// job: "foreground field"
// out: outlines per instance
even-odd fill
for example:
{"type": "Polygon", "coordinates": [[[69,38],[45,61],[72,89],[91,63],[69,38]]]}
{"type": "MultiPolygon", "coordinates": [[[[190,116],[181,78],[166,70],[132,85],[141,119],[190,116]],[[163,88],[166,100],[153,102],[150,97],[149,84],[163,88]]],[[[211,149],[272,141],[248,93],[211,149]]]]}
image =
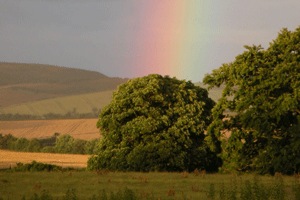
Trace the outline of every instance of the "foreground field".
{"type": "MultiPolygon", "coordinates": [[[[150,173],[126,172],[128,173],[116,172],[98,172],[100,173],[86,171],[80,172],[18,172],[14,173],[6,172],[0,172],[0,193],[4,199],[21,199],[24,194],[27,198],[32,197],[35,192],[40,196],[43,190],[47,190],[52,197],[61,199],[65,196],[68,189],[73,190],[78,199],[91,199],[92,195],[98,195],[100,191],[105,190],[108,195],[125,189],[125,187],[133,191],[139,199],[208,199],[209,195],[215,199],[220,199],[219,194],[224,195],[222,199],[255,199],[252,195],[259,195],[260,199],[264,199],[264,191],[271,193],[270,199],[283,199],[282,197],[289,199],[297,199],[292,193],[293,183],[297,180],[292,177],[286,177],[280,178],[264,176],[256,177],[252,175],[245,175],[241,176],[233,175],[190,173],[162,173],[156,172],[150,173]],[[240,195],[244,188],[244,194],[252,190],[253,192],[244,198],[240,195]],[[261,192],[257,194],[254,192],[261,192]]],[[[76,198],[67,198],[71,200],[76,198]]]]}
{"type": "Polygon", "coordinates": [[[100,137],[99,129],[97,129],[96,124],[99,119],[63,119],[61,120],[39,120],[17,121],[2,121],[0,124],[0,134],[5,135],[11,133],[16,138],[24,137],[28,139],[38,138],[36,139],[48,138],[52,137],[56,131],[62,135],[65,134],[69,134],[75,139],[91,140],[100,137]]]}
{"type": "Polygon", "coordinates": [[[78,168],[87,167],[87,162],[90,155],[61,154],[47,153],[38,153],[20,152],[16,152],[4,150],[0,150],[0,168],[7,168],[11,166],[12,167],[16,166],[16,163],[20,162],[25,164],[26,163],[30,163],[34,160],[38,162],[41,162],[49,164],[57,165],[65,167],[74,167],[78,168]]]}

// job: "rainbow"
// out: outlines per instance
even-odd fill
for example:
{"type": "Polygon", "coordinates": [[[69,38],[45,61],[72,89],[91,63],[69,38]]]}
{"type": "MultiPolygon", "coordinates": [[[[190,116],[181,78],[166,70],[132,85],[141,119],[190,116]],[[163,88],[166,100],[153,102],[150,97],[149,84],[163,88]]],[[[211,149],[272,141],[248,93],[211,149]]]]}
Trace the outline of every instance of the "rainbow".
{"type": "Polygon", "coordinates": [[[150,1],[137,1],[139,5],[137,7],[141,9],[138,21],[138,32],[133,39],[132,56],[128,58],[127,63],[130,63],[133,77],[139,77],[154,73],[163,75],[167,75],[181,79],[202,81],[196,69],[201,68],[201,64],[206,56],[200,53],[201,49],[205,48],[204,38],[205,30],[202,29],[204,21],[203,16],[207,14],[210,6],[208,1],[192,0],[152,0],[150,1]]]}

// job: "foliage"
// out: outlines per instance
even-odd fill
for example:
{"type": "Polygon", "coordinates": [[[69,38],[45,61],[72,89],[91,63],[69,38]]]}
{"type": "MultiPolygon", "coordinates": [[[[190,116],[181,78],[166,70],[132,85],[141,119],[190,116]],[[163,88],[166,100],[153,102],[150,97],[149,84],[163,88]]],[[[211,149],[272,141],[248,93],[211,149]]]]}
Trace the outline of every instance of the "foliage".
{"type": "Polygon", "coordinates": [[[208,171],[213,171],[217,170],[219,164],[216,156],[210,150],[204,141],[205,136],[204,132],[211,121],[211,110],[215,103],[208,96],[207,90],[196,86],[189,81],[179,80],[167,76],[163,77],[157,74],[153,74],[140,78],[130,80],[126,83],[119,86],[117,91],[113,93],[113,99],[110,104],[103,108],[98,120],[97,125],[103,138],[100,144],[100,151],[98,155],[90,157],[88,161],[88,169],[103,169],[128,171],[181,171],[183,170],[192,171],[196,169],[205,169],[208,171]]]}
{"type": "Polygon", "coordinates": [[[41,148],[41,145],[38,139],[35,138],[31,140],[30,141],[27,147],[27,152],[40,152],[41,148]]]}
{"type": "Polygon", "coordinates": [[[42,147],[51,146],[55,146],[56,144],[56,137],[54,136],[50,138],[39,139],[39,143],[40,142],[42,147]]]}
{"type": "Polygon", "coordinates": [[[222,97],[213,109],[213,121],[208,128],[208,135],[207,140],[211,147],[211,149],[220,154],[224,162],[222,171],[235,170],[252,170],[257,171],[262,174],[280,172],[287,174],[300,171],[300,133],[299,135],[300,113],[300,56],[299,52],[300,46],[300,26],[294,33],[284,28],[266,51],[260,46],[244,46],[247,50],[242,54],[237,56],[233,63],[225,64],[211,74],[206,75],[204,79],[204,83],[209,84],[210,88],[224,84],[226,85],[223,91],[222,97]],[[223,112],[227,109],[236,113],[236,115],[230,117],[230,120],[224,120],[223,112]],[[231,131],[231,137],[226,141],[223,136],[225,130],[231,131]]]}
{"type": "Polygon", "coordinates": [[[67,134],[66,134],[59,136],[56,140],[56,144],[55,149],[54,147],[56,153],[71,153],[72,151],[73,146],[75,141],[73,137],[67,134]]]}
{"type": "Polygon", "coordinates": [[[87,142],[87,141],[80,139],[76,139],[74,142],[72,149],[72,153],[75,154],[85,154],[85,148],[84,148],[87,142]]]}
{"type": "Polygon", "coordinates": [[[46,153],[55,153],[55,147],[51,146],[46,146],[42,148],[41,152],[46,153]]]}
{"type": "Polygon", "coordinates": [[[57,113],[52,113],[52,112],[45,114],[41,116],[37,115],[25,114],[10,114],[12,113],[4,114],[0,114],[0,120],[3,121],[12,121],[31,120],[43,120],[62,119],[76,119],[81,118],[79,119],[92,118],[97,118],[99,113],[98,112],[102,109],[97,109],[97,112],[95,108],[92,111],[94,112],[84,113],[78,113],[77,114],[76,109],[71,112],[70,111],[64,114],[64,115],[57,113]]]}
{"type": "Polygon", "coordinates": [[[46,172],[62,170],[62,167],[60,166],[53,165],[49,164],[45,164],[40,162],[36,162],[35,160],[31,162],[33,163],[26,163],[24,166],[24,164],[19,162],[16,167],[12,168],[13,173],[14,172],[29,171],[48,171],[46,172]]]}
{"type": "Polygon", "coordinates": [[[99,153],[99,143],[100,145],[101,138],[96,138],[94,139],[93,139],[89,141],[87,141],[87,144],[86,142],[84,149],[85,147],[85,154],[90,154],[88,155],[97,154],[99,153]]]}
{"type": "Polygon", "coordinates": [[[27,146],[28,146],[30,141],[26,138],[22,137],[20,139],[19,137],[15,143],[15,146],[14,150],[19,151],[25,151],[27,150],[27,146]]]}
{"type": "Polygon", "coordinates": [[[15,145],[16,144],[14,144],[17,139],[18,138],[16,138],[11,134],[9,134],[2,136],[2,134],[0,134],[0,149],[9,149],[13,150],[15,145]]]}

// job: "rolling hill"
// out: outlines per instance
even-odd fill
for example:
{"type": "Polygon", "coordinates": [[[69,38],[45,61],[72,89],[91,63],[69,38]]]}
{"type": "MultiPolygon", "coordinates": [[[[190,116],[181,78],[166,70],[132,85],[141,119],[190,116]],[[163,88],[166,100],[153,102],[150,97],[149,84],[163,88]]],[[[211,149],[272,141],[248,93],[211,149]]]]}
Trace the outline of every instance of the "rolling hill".
{"type": "Polygon", "coordinates": [[[128,79],[116,78],[110,78],[98,72],[71,68],[48,65],[38,64],[16,63],[0,62],[0,107],[4,108],[5,107],[46,99],[91,93],[113,90],[116,90],[118,85],[127,82],[128,79]]]}
{"type": "MultiPolygon", "coordinates": [[[[94,108],[101,109],[111,101],[113,91],[117,90],[117,86],[128,81],[130,79],[114,78],[108,77],[98,72],[62,67],[48,65],[36,64],[16,63],[0,62],[0,114],[23,114],[41,116],[51,113],[59,114],[63,115],[74,110],[78,113],[90,113],[94,108]]],[[[209,91],[209,97],[216,101],[221,98],[223,86],[219,88],[214,88],[209,91]]],[[[199,82],[194,84],[203,88],[209,87],[199,82]]]]}

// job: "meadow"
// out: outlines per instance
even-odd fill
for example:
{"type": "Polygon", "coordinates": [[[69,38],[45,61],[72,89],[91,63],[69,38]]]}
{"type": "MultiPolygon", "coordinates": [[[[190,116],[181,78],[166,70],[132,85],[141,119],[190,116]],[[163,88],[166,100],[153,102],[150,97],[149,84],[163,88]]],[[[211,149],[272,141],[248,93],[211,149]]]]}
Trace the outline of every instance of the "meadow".
{"type": "Polygon", "coordinates": [[[64,114],[68,112],[72,112],[75,108],[77,113],[85,113],[88,111],[92,111],[93,108],[101,109],[105,106],[112,100],[112,96],[113,90],[109,90],[111,91],[107,91],[85,94],[77,95],[48,99],[23,103],[19,105],[14,105],[2,108],[2,113],[21,114],[25,114],[41,116],[50,113],[60,114],[64,114]]]}
{"type": "Polygon", "coordinates": [[[0,171],[0,198],[12,200],[33,197],[32,199],[37,199],[42,196],[50,196],[54,199],[179,199],[262,199],[300,199],[300,189],[299,176],[283,176],[277,173],[274,177],[268,176],[260,176],[248,174],[241,175],[237,174],[205,174],[205,172],[195,171],[191,173],[183,172],[179,173],[161,172],[151,172],[147,173],[137,172],[119,172],[97,171],[71,171],[30,172],[10,172],[0,171]],[[123,190],[123,197],[126,192],[131,194],[131,197],[125,198],[126,197],[119,198],[123,190]]]}

